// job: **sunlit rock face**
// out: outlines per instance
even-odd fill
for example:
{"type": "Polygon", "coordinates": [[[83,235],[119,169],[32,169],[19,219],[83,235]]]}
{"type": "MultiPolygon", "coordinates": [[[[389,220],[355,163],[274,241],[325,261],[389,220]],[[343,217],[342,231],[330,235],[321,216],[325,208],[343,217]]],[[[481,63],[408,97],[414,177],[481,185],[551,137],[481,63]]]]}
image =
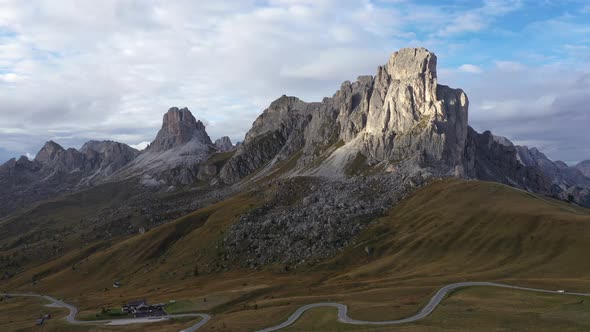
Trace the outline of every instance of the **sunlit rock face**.
{"type": "Polygon", "coordinates": [[[226,183],[234,183],[266,164],[272,165],[289,158],[296,152],[302,151],[297,163],[299,174],[335,176],[342,176],[347,164],[360,153],[369,165],[381,164],[385,166],[398,164],[404,162],[402,169],[410,173],[428,169],[439,174],[464,175],[463,156],[467,134],[468,102],[466,94],[461,90],[438,85],[436,73],[436,56],[424,48],[409,48],[393,53],[388,62],[378,68],[376,76],[360,76],[356,82],[345,81],[332,97],[316,103],[307,103],[295,97],[282,96],[271,104],[256,120],[247,135],[243,145],[221,171],[221,180],[226,183]],[[321,164],[308,167],[319,158],[325,159],[321,164]]]}

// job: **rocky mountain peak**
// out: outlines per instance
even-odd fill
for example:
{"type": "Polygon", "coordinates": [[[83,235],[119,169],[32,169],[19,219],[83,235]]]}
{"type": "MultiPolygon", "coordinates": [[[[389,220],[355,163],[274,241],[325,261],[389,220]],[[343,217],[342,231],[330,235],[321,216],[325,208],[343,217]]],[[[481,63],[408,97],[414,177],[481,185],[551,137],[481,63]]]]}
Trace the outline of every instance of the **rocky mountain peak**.
{"type": "Polygon", "coordinates": [[[433,53],[423,48],[405,48],[393,53],[386,66],[379,67],[373,86],[373,92],[368,100],[365,131],[368,135],[366,142],[366,155],[378,161],[387,160],[402,160],[412,156],[420,158],[419,164],[439,165],[439,171],[445,168],[449,171],[463,173],[460,166],[467,133],[468,111],[468,98],[462,90],[437,84],[436,71],[437,58],[433,53]]]}
{"type": "Polygon", "coordinates": [[[436,56],[425,48],[406,48],[393,53],[385,65],[378,67],[375,76],[360,76],[356,82],[345,81],[333,96],[324,98],[321,102],[308,103],[293,97],[282,96],[271,104],[256,120],[247,135],[244,144],[219,173],[224,183],[234,183],[262,165],[270,165],[288,159],[299,151],[302,151],[296,166],[301,169],[319,159],[325,160],[314,169],[307,167],[306,174],[326,176],[343,176],[354,160],[365,160],[364,165],[377,165],[386,168],[403,161],[407,173],[419,173],[426,169],[437,174],[452,174],[460,176],[465,173],[463,157],[468,128],[468,98],[462,90],[436,84],[436,56]]]}
{"type": "Polygon", "coordinates": [[[422,77],[431,82],[436,78],[436,74],[437,58],[435,54],[424,48],[404,48],[392,54],[386,66],[386,70],[394,80],[403,80],[412,79],[418,77],[422,77]]]}
{"type": "Polygon", "coordinates": [[[180,109],[176,107],[171,107],[163,118],[163,124],[154,141],[149,148],[150,151],[164,151],[179,146],[183,145],[191,141],[203,144],[212,144],[211,140],[205,130],[205,126],[202,122],[197,120],[187,108],[180,109]]]}
{"type": "Polygon", "coordinates": [[[48,162],[53,160],[61,153],[65,151],[65,149],[61,146],[53,141],[49,140],[51,141],[46,142],[44,146],[42,148],[37,154],[35,158],[35,160],[43,163],[48,162]]]}
{"type": "Polygon", "coordinates": [[[215,141],[214,144],[217,149],[222,152],[230,151],[231,150],[235,149],[235,147],[232,143],[230,138],[227,136],[223,136],[215,141]]]}

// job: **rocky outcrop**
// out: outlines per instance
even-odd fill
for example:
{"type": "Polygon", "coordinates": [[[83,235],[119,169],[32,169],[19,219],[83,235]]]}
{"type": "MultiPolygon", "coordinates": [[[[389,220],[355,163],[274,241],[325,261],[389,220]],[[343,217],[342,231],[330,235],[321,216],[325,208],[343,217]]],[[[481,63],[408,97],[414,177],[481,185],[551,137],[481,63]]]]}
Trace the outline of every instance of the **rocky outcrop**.
{"type": "Polygon", "coordinates": [[[221,152],[225,152],[234,150],[236,147],[232,144],[231,139],[227,136],[223,136],[215,141],[214,144],[217,149],[221,152]]]}
{"type": "Polygon", "coordinates": [[[212,145],[211,140],[206,132],[204,124],[200,121],[197,121],[190,111],[186,108],[179,109],[176,107],[171,107],[163,117],[163,124],[154,141],[150,144],[146,150],[153,152],[160,152],[169,150],[177,147],[184,146],[190,143],[204,145],[212,145]]]}
{"type": "Polygon", "coordinates": [[[467,134],[468,100],[464,91],[437,84],[436,67],[436,56],[424,49],[402,49],[391,57],[387,65],[379,68],[374,85],[374,91],[369,100],[367,116],[366,136],[361,138],[364,147],[363,151],[365,155],[377,161],[398,161],[415,157],[418,166],[436,168],[442,173],[462,175],[462,158],[467,134]]]}
{"type": "Polygon", "coordinates": [[[53,141],[48,141],[41,149],[36,155],[35,160],[42,163],[53,161],[59,158],[59,155],[65,152],[65,149],[58,144],[53,141]]]}
{"type": "Polygon", "coordinates": [[[438,174],[463,175],[463,152],[467,135],[467,116],[468,100],[463,91],[438,84],[436,74],[436,56],[425,48],[403,49],[393,54],[387,64],[378,68],[376,76],[361,76],[355,83],[345,82],[334,96],[319,103],[306,103],[295,97],[283,96],[275,101],[256,119],[243,144],[220,173],[221,182],[234,183],[257,170],[262,175],[273,166],[294,156],[297,152],[301,152],[293,172],[302,175],[343,176],[348,165],[360,154],[366,161],[367,165],[387,167],[398,166],[397,170],[406,173],[429,172],[438,174]]]}

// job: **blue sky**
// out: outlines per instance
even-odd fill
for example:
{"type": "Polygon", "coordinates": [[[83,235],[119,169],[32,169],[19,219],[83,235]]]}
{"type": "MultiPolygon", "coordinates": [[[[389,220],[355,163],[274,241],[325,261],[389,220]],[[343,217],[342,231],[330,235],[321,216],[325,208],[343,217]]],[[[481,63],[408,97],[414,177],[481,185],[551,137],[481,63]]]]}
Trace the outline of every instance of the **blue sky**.
{"type": "Polygon", "coordinates": [[[437,54],[439,83],[464,89],[470,98],[470,124],[478,131],[489,129],[520,144],[538,147],[550,157],[571,163],[590,158],[590,109],[590,1],[567,1],[489,0],[485,1],[323,0],[155,1],[90,1],[58,0],[36,1],[0,0],[0,162],[22,154],[34,155],[45,141],[52,139],[67,147],[79,147],[88,139],[112,139],[135,145],[152,141],[160,125],[162,115],[170,106],[187,107],[205,123],[212,139],[228,134],[234,140],[241,140],[255,118],[270,102],[283,94],[294,95],[308,101],[314,101],[333,94],[344,80],[354,80],[358,75],[374,74],[377,66],[386,62],[390,54],[401,47],[424,46],[437,54]]]}

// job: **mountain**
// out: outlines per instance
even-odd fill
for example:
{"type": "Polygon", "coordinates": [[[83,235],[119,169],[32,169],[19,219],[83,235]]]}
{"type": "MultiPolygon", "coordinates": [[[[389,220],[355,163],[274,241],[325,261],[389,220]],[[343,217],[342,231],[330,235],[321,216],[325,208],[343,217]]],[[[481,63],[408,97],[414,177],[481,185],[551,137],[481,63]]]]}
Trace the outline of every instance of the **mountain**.
{"type": "Polygon", "coordinates": [[[345,81],[333,97],[314,103],[307,103],[295,97],[283,96],[275,101],[257,118],[241,146],[221,171],[220,178],[223,183],[235,183],[265,165],[259,176],[266,174],[273,166],[298,154],[292,174],[336,177],[345,175],[349,167],[356,160],[359,165],[412,175],[423,173],[442,175],[464,175],[463,156],[467,133],[467,116],[468,100],[464,91],[437,84],[436,67],[436,56],[425,49],[403,49],[394,53],[387,64],[378,68],[376,77],[363,76],[353,83],[345,81]]]}
{"type": "Polygon", "coordinates": [[[470,127],[468,134],[464,159],[467,171],[467,178],[498,182],[526,190],[546,195],[550,195],[550,182],[546,175],[539,169],[535,167],[522,164],[519,160],[517,150],[513,143],[506,138],[493,135],[489,130],[482,133],[478,133],[470,127]]]}
{"type": "MultiPolygon", "coordinates": [[[[158,303],[178,299],[165,310],[201,310],[216,313],[207,328],[222,331],[259,330],[269,323],[265,317],[290,312],[302,305],[325,300],[344,302],[359,309],[359,318],[378,310],[380,320],[395,307],[410,314],[440,286],[460,280],[488,280],[548,289],[587,289],[590,262],[579,259],[588,248],[589,210],[576,205],[590,206],[586,162],[573,167],[551,160],[537,149],[518,145],[487,130],[480,134],[468,125],[468,98],[465,92],[438,83],[435,55],[423,48],[396,51],[374,76],[361,76],[354,82],[345,81],[332,96],[314,103],[283,95],[271,103],[254,122],[242,141],[234,146],[226,136],[212,142],[203,123],[186,108],[171,107],[163,116],[162,125],[151,144],[141,153],[122,143],[89,141],[80,150],[66,149],[50,140],[31,161],[23,156],[0,165],[0,288],[20,293],[32,291],[65,299],[83,308],[79,315],[92,318],[133,298],[149,297],[158,303]],[[111,289],[114,281],[120,281],[123,288],[111,289]]],[[[10,311],[5,321],[15,320],[10,311]]],[[[30,326],[31,316],[21,321],[30,326]]]]}
{"type": "Polygon", "coordinates": [[[79,189],[99,183],[113,174],[138,156],[138,151],[124,144],[110,141],[97,142],[93,141],[87,143],[79,151],[75,149],[66,149],[52,141],[48,141],[37,154],[33,161],[23,156],[18,159],[12,159],[0,167],[0,216],[4,215],[19,207],[23,207],[32,202],[56,196],[62,193],[79,189]]]}
{"type": "Polygon", "coordinates": [[[208,158],[219,152],[227,152],[235,149],[226,136],[214,144],[209,137],[203,123],[195,118],[187,108],[180,109],[174,106],[164,114],[161,128],[152,143],[144,150],[140,152],[124,144],[111,141],[89,141],[79,150],[71,148],[67,149],[52,141],[47,142],[37,154],[34,160],[30,161],[25,157],[10,160],[0,167],[0,197],[5,198],[0,205],[0,216],[6,215],[19,207],[23,207],[30,203],[58,195],[109,182],[133,181],[139,184],[137,191],[141,191],[143,187],[157,190],[177,185],[181,186],[190,185],[198,181],[209,180],[217,174],[221,159],[207,164],[208,158]]]}
{"type": "Polygon", "coordinates": [[[163,115],[163,121],[162,126],[155,139],[146,149],[151,152],[158,152],[167,151],[175,149],[184,148],[184,153],[193,153],[198,154],[212,144],[211,140],[208,135],[202,122],[197,120],[187,108],[178,109],[177,106],[169,109],[167,113],[163,115]]]}
{"type": "Polygon", "coordinates": [[[332,97],[316,103],[307,103],[295,97],[283,96],[272,103],[254,122],[243,143],[220,171],[219,181],[229,184],[237,183],[245,178],[256,179],[272,174],[280,167],[284,173],[282,177],[301,176],[315,176],[339,178],[357,174],[379,173],[402,178],[404,183],[420,183],[427,179],[451,176],[495,181],[526,190],[590,206],[589,196],[590,180],[583,173],[560,162],[553,162],[536,149],[516,146],[506,138],[493,135],[489,130],[480,134],[468,126],[468,99],[464,91],[437,84],[436,56],[425,49],[403,49],[392,55],[387,64],[379,67],[376,76],[362,76],[352,83],[346,81],[332,97]]]}
{"type": "Polygon", "coordinates": [[[217,149],[222,152],[225,152],[233,150],[236,148],[232,143],[230,138],[227,136],[223,136],[215,141],[214,144],[217,149]]]}
{"type": "Polygon", "coordinates": [[[590,160],[586,160],[577,164],[575,167],[577,169],[581,172],[587,177],[590,177],[590,160]]]}
{"type": "MultiPolygon", "coordinates": [[[[314,103],[283,95],[271,103],[253,123],[243,142],[234,147],[226,137],[212,142],[204,125],[187,108],[170,108],[163,117],[161,127],[152,143],[141,153],[121,143],[89,141],[80,150],[65,149],[55,142],[48,142],[32,161],[23,156],[0,165],[0,233],[0,286],[5,289],[36,287],[39,292],[80,297],[80,303],[98,298],[88,308],[122,302],[121,296],[142,297],[148,284],[151,296],[166,299],[177,296],[157,290],[195,289],[194,284],[226,291],[229,284],[216,284],[227,279],[241,288],[219,312],[273,297],[277,288],[273,286],[266,293],[248,293],[259,275],[251,270],[263,270],[270,279],[256,281],[272,286],[278,280],[294,280],[289,271],[326,272],[314,280],[293,282],[290,301],[308,286],[340,291],[368,275],[374,278],[365,285],[399,282],[400,272],[414,281],[417,275],[457,280],[467,271],[486,280],[516,276],[529,280],[539,276],[566,276],[569,265],[580,279],[588,273],[583,265],[570,263],[588,246],[584,233],[575,230],[584,226],[589,211],[571,203],[588,206],[588,179],[579,169],[552,161],[536,149],[517,145],[487,130],[480,134],[468,125],[468,98],[465,92],[437,83],[436,56],[426,49],[400,49],[372,76],[360,76],[356,82],[344,82],[333,96],[314,103]],[[121,279],[124,293],[103,290],[121,279]],[[244,270],[252,279],[242,279],[244,270]]],[[[425,299],[433,290],[425,289],[425,299]]],[[[183,298],[197,298],[191,293],[183,298]]]]}
{"type": "MultiPolygon", "coordinates": [[[[79,150],[65,149],[51,140],[42,148],[33,161],[23,158],[11,160],[0,167],[0,181],[6,194],[11,193],[14,202],[2,204],[8,206],[21,205],[61,193],[108,182],[130,181],[150,190],[171,190],[198,185],[215,191],[228,185],[239,185],[265,178],[312,177],[322,179],[344,180],[358,176],[375,175],[388,178],[397,193],[405,191],[396,188],[406,186],[415,187],[430,179],[444,177],[455,177],[496,181],[530,191],[589,206],[587,163],[572,167],[550,160],[535,148],[515,146],[508,139],[494,135],[490,132],[478,133],[468,126],[468,97],[462,90],[438,84],[435,54],[423,48],[409,48],[393,53],[388,62],[377,68],[376,76],[361,76],[354,82],[345,81],[334,95],[319,102],[305,102],[296,97],[283,96],[271,103],[255,121],[242,142],[234,146],[227,136],[212,142],[203,123],[195,118],[187,108],[172,107],[164,114],[161,128],[152,143],[141,153],[124,144],[108,141],[87,143],[79,150]]],[[[4,215],[13,209],[4,209],[4,215]]]]}
{"type": "Polygon", "coordinates": [[[162,126],[155,139],[136,159],[115,175],[114,179],[119,180],[137,177],[141,177],[141,184],[155,188],[172,185],[188,185],[196,181],[199,171],[199,164],[207,160],[209,156],[215,153],[217,149],[206,132],[204,124],[196,119],[188,109],[173,107],[163,116],[162,126]]]}
{"type": "Polygon", "coordinates": [[[562,161],[552,161],[536,148],[529,148],[525,146],[517,146],[518,156],[519,161],[526,166],[533,167],[541,171],[550,181],[551,188],[550,195],[565,201],[572,201],[583,206],[590,206],[590,178],[585,175],[578,167],[570,167],[562,161]]]}

